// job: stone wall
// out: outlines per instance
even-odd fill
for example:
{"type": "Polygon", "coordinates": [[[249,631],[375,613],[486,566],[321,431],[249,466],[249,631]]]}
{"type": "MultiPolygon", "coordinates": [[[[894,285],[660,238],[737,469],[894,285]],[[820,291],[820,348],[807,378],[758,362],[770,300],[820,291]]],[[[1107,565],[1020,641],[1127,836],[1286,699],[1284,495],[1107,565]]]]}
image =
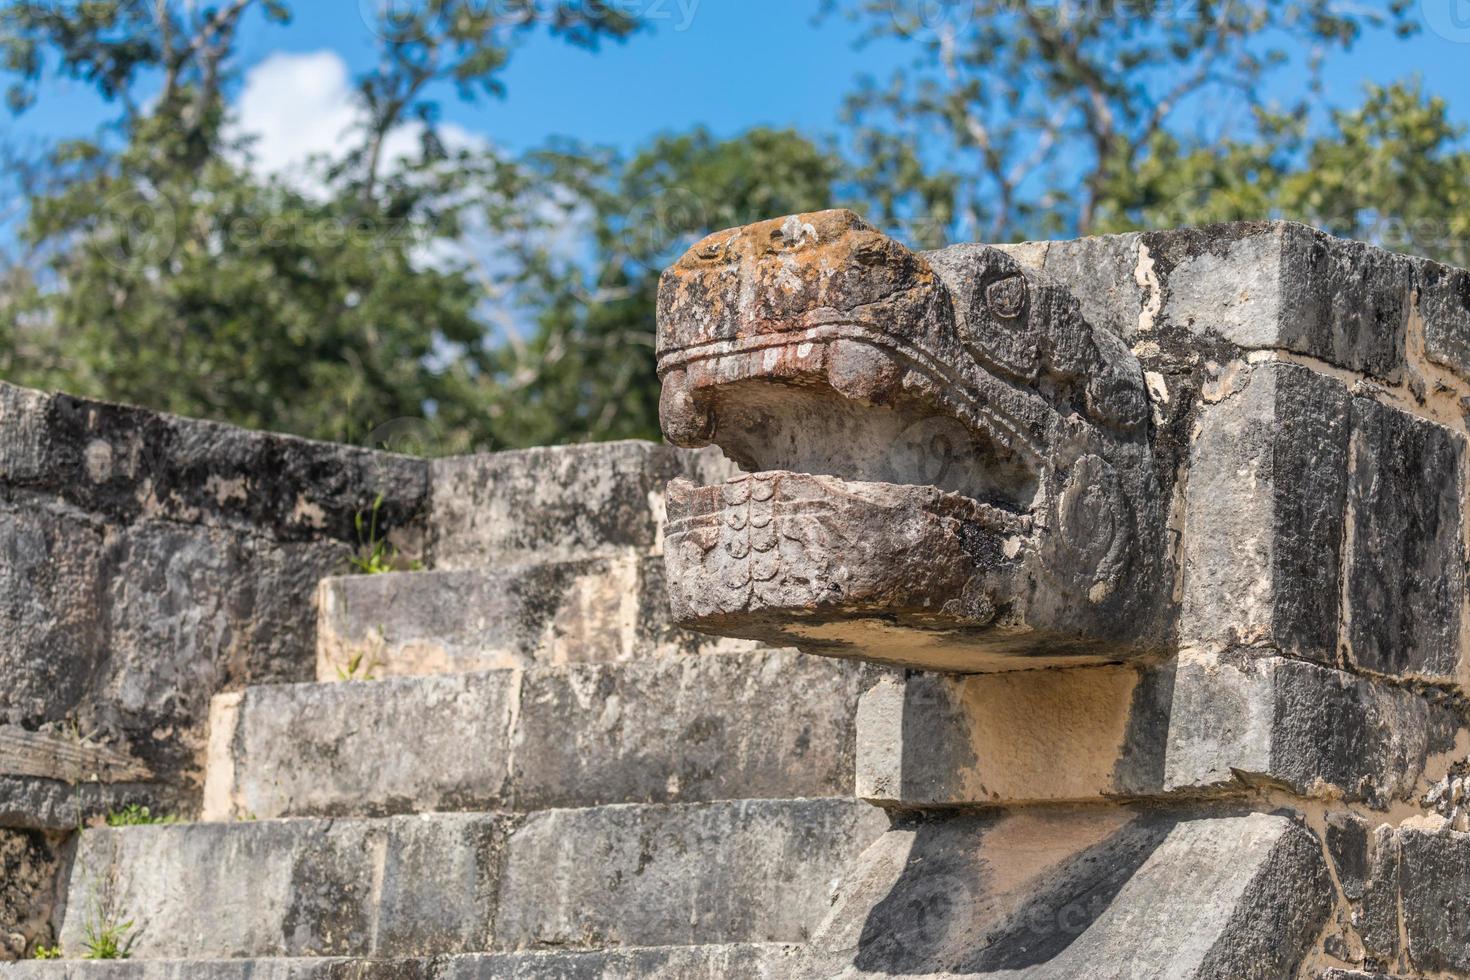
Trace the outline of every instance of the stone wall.
{"type": "Polygon", "coordinates": [[[131,804],[186,817],[198,812],[209,706],[214,694],[255,683],[310,680],[315,665],[315,591],[321,577],[343,570],[359,541],[353,520],[381,495],[380,524],[409,550],[423,547],[428,499],[427,462],[242,430],[0,384],[0,678],[0,904],[0,960],[48,940],[56,876],[69,858],[69,831],[131,804]]]}
{"type": "Polygon", "coordinates": [[[1337,970],[1437,976],[1470,972],[1470,824],[1462,807],[1470,758],[1470,605],[1467,601],[1467,442],[1470,438],[1470,274],[1279,221],[913,253],[848,212],[818,212],[722,232],[699,244],[664,276],[659,317],[665,435],[693,446],[711,440],[753,464],[773,533],[765,558],[724,530],[746,522],[746,487],[682,487],[670,532],[685,621],[727,636],[786,637],[804,651],[923,668],[881,679],[859,702],[857,793],[894,813],[895,828],[841,894],[817,948],[830,975],[984,974],[1017,968],[1025,976],[1318,977],[1337,970]],[[861,449],[849,455],[832,444],[833,418],[861,449]]]}
{"type": "Polygon", "coordinates": [[[188,815],[197,808],[205,724],[212,695],[253,683],[306,680],[315,673],[314,592],[321,577],[343,569],[359,538],[353,520],[381,495],[380,522],[409,548],[420,548],[427,509],[427,464],[422,461],[158,415],[135,409],[0,385],[0,673],[8,680],[0,694],[0,826],[57,830],[130,802],[188,815]]]}
{"type": "Polygon", "coordinates": [[[661,570],[662,494],[666,481],[719,463],[643,442],[504,453],[430,461],[236,428],[0,384],[0,678],[0,927],[0,961],[48,941],[57,875],[69,864],[74,832],[132,804],[189,820],[201,814],[211,701],[217,694],[315,679],[334,619],[317,608],[324,580],[373,587],[376,581],[343,578],[364,537],[355,523],[376,509],[381,537],[432,569],[424,595],[435,596],[436,575],[468,574],[492,561],[502,569],[561,558],[593,566],[582,606],[626,598],[601,595],[626,581],[598,564],[631,568],[651,592],[661,570]]]}

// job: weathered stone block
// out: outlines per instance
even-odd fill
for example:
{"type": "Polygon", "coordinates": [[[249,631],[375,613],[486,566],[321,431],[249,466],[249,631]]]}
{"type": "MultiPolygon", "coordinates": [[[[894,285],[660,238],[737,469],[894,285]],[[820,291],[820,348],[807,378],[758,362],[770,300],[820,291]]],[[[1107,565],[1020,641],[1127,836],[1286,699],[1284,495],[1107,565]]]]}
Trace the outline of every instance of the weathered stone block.
{"type": "Polygon", "coordinates": [[[365,815],[504,807],[519,810],[634,802],[673,802],[738,798],[790,798],[852,795],[855,707],[867,670],[858,665],[801,656],[793,652],[774,652],[391,680],[374,683],[262,686],[215,700],[204,818],[365,815]]]}
{"type": "Polygon", "coordinates": [[[19,963],[7,975],[15,980],[642,980],[651,976],[684,980],[793,980],[798,949],[777,944],[736,944],[712,946],[477,954],[414,960],[318,958],[246,960],[139,961],[19,963]]]}
{"type": "Polygon", "coordinates": [[[898,826],[868,851],[840,889],[832,913],[813,943],[820,976],[868,977],[942,974],[1038,978],[1151,977],[1275,980],[1292,974],[1325,923],[1331,904],[1331,886],[1318,843],[1286,817],[1258,814],[1213,818],[1101,810],[931,817],[898,826]]]}
{"type": "Polygon", "coordinates": [[[418,956],[487,949],[505,828],[500,818],[471,815],[440,815],[372,821],[299,821],[184,825],[87,831],[82,836],[71,878],[61,941],[65,950],[82,951],[89,925],[132,921],[133,956],[142,959],[342,955],[361,956],[418,956]]]}
{"type": "Polygon", "coordinates": [[[670,658],[612,668],[590,665],[527,673],[513,745],[512,800],[517,809],[587,805],[594,802],[671,802],[720,799],[772,799],[852,795],[858,695],[875,671],[859,664],[809,657],[789,650],[763,653],[706,655],[696,658],[670,658]]]}
{"type": "Polygon", "coordinates": [[[0,962],[27,959],[38,946],[49,946],[52,942],[52,915],[60,897],[56,892],[56,880],[63,862],[64,839],[60,836],[33,831],[0,830],[0,962]]]}
{"type": "Polygon", "coordinates": [[[1028,267],[1070,285],[1089,320],[1139,345],[1154,341],[1168,348],[1149,357],[1184,355],[1191,338],[1206,352],[1222,341],[1240,351],[1281,349],[1382,378],[1396,379],[1402,371],[1411,293],[1418,261],[1360,243],[1342,240],[1294,222],[1236,223],[1000,247],[1028,267]]]}
{"type": "Polygon", "coordinates": [[[6,679],[5,690],[0,693],[0,722],[31,727],[63,720],[86,693],[88,681],[104,658],[104,618],[98,613],[102,605],[102,555],[105,530],[86,521],[50,512],[0,504],[0,624],[0,672],[6,679]]]}
{"type": "Polygon", "coordinates": [[[1293,222],[1246,222],[1144,234],[1141,238],[1161,290],[1160,319],[1197,335],[1208,331],[1244,349],[1282,349],[1314,357],[1345,368],[1385,378],[1396,378],[1402,370],[1413,266],[1408,258],[1359,243],[1342,240],[1293,222]]]}
{"type": "Polygon", "coordinates": [[[1464,439],[1446,428],[1359,397],[1353,401],[1352,471],[1348,500],[1349,539],[1346,594],[1349,648],[1353,664],[1375,672],[1433,680],[1455,680],[1460,659],[1461,619],[1466,587],[1463,531],[1464,439]]]}
{"type": "Polygon", "coordinates": [[[1451,750],[1464,725],[1452,711],[1409,690],[1289,658],[1188,654],[1174,663],[1139,670],[1119,667],[964,677],[919,675],[881,680],[863,696],[858,713],[857,795],[884,804],[915,806],[1089,801],[1217,790],[1229,793],[1260,785],[1283,786],[1305,796],[1362,801],[1377,806],[1414,797],[1429,759],[1451,750]]]}
{"type": "Polygon", "coordinates": [[[723,478],[731,469],[718,453],[696,454],[644,442],[627,442],[537,449],[437,460],[430,462],[433,502],[430,523],[434,566],[444,571],[523,562],[569,561],[661,552],[664,486],[679,476],[723,478]]]}
{"type": "Polygon", "coordinates": [[[1419,291],[1418,308],[1423,321],[1425,354],[1428,359],[1450,369],[1466,380],[1470,380],[1470,272],[1424,261],[1418,266],[1417,286],[1419,291]]]}
{"type": "Polygon", "coordinates": [[[1367,886],[1360,900],[1354,900],[1353,925],[1362,939],[1368,957],[1381,967],[1396,968],[1420,975],[1460,975],[1470,971],[1470,901],[1464,886],[1470,875],[1470,834],[1434,826],[1432,819],[1397,826],[1383,825],[1374,831],[1367,886]]]}
{"type": "Polygon", "coordinates": [[[318,597],[317,680],[328,681],[349,677],[384,677],[448,673],[583,662],[612,662],[656,655],[754,649],[752,642],[720,639],[673,627],[661,561],[655,557],[625,557],[521,564],[446,572],[415,572],[325,579],[318,597]]]}
{"type": "Polygon", "coordinates": [[[401,527],[408,534],[423,520],[428,502],[428,464],[424,460],[236,428],[64,395],[44,395],[4,386],[8,392],[0,419],[0,436],[20,465],[0,470],[0,482],[13,489],[57,496],[114,524],[152,518],[240,530],[287,540],[309,540],[325,537],[356,542],[354,519],[381,495],[380,525],[385,531],[401,527]]]}
{"type": "Polygon", "coordinates": [[[548,811],[532,815],[512,837],[496,925],[498,944],[507,948],[578,946],[682,945],[752,941],[798,942],[810,937],[828,907],[830,883],[843,875],[860,853],[887,829],[888,819],[877,809],[855,800],[751,801],[669,807],[607,807],[590,810],[548,811]]]}
{"type": "Polygon", "coordinates": [[[1167,790],[1228,784],[1240,779],[1283,784],[1299,794],[1364,801],[1375,806],[1412,797],[1429,758],[1452,749],[1461,724],[1454,712],[1409,690],[1300,661],[1274,657],[1229,659],[1182,657],[1175,677],[1164,781],[1167,790]]]}
{"type": "Polygon", "coordinates": [[[1341,556],[1346,495],[1350,396],[1338,381],[1293,364],[1262,364],[1242,376],[1232,394],[1202,410],[1191,454],[1182,542],[1184,570],[1181,640],[1210,647],[1261,646],[1326,663],[1335,663],[1338,646],[1341,556]]]}

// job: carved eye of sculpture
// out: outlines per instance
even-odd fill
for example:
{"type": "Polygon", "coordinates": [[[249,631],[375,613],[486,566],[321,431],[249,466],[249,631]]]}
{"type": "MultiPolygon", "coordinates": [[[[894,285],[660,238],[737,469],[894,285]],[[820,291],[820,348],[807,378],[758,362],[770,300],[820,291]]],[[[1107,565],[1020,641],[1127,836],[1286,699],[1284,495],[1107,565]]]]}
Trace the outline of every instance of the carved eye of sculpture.
{"type": "Polygon", "coordinates": [[[994,316],[1001,319],[1014,319],[1020,317],[1025,311],[1028,298],[1028,286],[1023,276],[1011,276],[992,283],[986,290],[986,301],[989,312],[994,316]]]}

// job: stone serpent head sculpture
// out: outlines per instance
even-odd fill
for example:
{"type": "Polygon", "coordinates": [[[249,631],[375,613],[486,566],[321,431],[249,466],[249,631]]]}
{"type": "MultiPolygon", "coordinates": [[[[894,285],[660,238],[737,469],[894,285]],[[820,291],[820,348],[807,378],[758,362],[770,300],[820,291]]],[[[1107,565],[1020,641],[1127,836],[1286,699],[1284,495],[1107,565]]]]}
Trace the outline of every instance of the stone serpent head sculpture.
{"type": "Polygon", "coordinates": [[[1119,338],[1088,323],[1065,285],[1041,280],[1002,251],[975,244],[917,255],[847,211],[828,211],[773,220],[708,236],[663,275],[659,290],[658,341],[662,428],[670,442],[691,448],[715,443],[746,472],[722,485],[702,487],[676,480],[669,492],[666,561],[675,620],[699,631],[800,647],[812,652],[954,671],[987,671],[1118,660],[1158,650],[1164,639],[1169,574],[1164,549],[1165,494],[1156,481],[1149,399],[1141,366],[1119,338]]]}

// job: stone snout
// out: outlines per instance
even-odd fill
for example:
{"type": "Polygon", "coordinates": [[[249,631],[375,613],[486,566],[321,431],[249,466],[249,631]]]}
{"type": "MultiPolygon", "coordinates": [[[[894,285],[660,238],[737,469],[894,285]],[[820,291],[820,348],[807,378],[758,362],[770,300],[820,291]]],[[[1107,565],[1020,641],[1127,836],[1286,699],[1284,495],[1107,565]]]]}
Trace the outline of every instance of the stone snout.
{"type": "Polygon", "coordinates": [[[662,426],[670,441],[687,447],[716,444],[747,472],[718,487],[676,481],[669,490],[666,558],[674,618],[682,625],[704,632],[796,646],[811,652],[957,672],[1114,662],[1165,648],[1169,575],[1163,547],[1165,490],[1157,484],[1147,393],[1141,365],[1115,336],[1088,323],[1071,294],[998,250],[976,245],[917,255],[844,210],[773,220],[712,235],[663,275],[658,299],[662,426]]]}

